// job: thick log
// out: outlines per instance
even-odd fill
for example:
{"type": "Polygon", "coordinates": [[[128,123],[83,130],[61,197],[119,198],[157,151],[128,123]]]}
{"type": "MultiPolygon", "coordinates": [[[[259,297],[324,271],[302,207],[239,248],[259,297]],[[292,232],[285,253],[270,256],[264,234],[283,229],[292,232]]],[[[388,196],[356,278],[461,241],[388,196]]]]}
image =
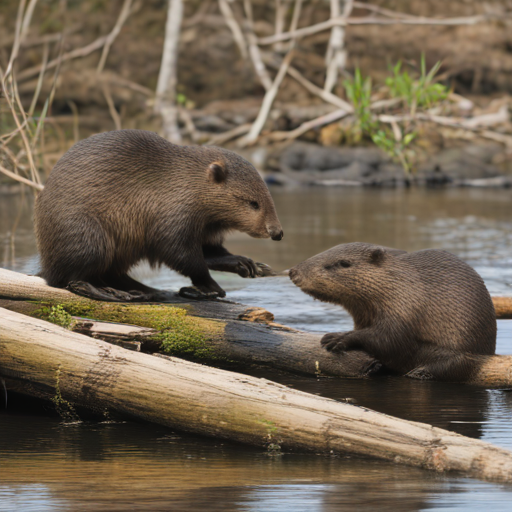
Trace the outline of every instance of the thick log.
{"type": "Polygon", "coordinates": [[[0,308],[2,327],[0,331],[0,374],[7,378],[30,383],[58,401],[99,410],[109,409],[125,416],[139,418],[176,429],[278,450],[311,451],[317,453],[345,453],[376,458],[438,471],[458,471],[477,478],[512,483],[512,452],[432,426],[398,419],[363,408],[294,390],[269,381],[212,368],[166,356],[160,357],[127,350],[65,329],[46,322],[0,308]]]}
{"type": "MultiPolygon", "coordinates": [[[[189,301],[174,294],[166,304],[132,304],[106,303],[88,300],[65,290],[48,287],[43,279],[6,270],[0,269],[0,303],[1,307],[40,318],[48,318],[40,312],[45,304],[61,304],[73,315],[158,329],[161,335],[155,338],[150,337],[146,340],[152,343],[151,351],[156,350],[155,343],[164,343],[171,354],[207,362],[235,362],[239,368],[250,365],[263,365],[288,371],[314,375],[319,374],[353,378],[364,378],[376,372],[380,366],[377,361],[363,352],[354,351],[337,355],[326,352],[320,345],[321,335],[297,331],[274,323],[270,313],[260,308],[252,308],[227,301],[189,301]],[[31,304],[26,300],[40,301],[44,304],[31,304]]],[[[475,356],[481,363],[480,368],[468,383],[489,388],[512,388],[512,356],[475,356]]]]}
{"type": "Polygon", "coordinates": [[[496,317],[499,319],[512,319],[512,297],[500,297],[496,296],[492,298],[496,313],[496,317]]]}

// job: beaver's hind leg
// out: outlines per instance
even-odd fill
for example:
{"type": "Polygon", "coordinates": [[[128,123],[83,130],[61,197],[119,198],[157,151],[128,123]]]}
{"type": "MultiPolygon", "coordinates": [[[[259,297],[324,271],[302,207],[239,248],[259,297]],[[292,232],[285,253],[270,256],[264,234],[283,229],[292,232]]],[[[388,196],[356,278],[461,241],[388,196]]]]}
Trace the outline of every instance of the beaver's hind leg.
{"type": "Polygon", "coordinates": [[[469,381],[478,370],[482,362],[481,356],[465,353],[460,353],[447,350],[441,350],[436,347],[435,356],[427,353],[423,356],[425,363],[418,366],[406,374],[407,377],[423,380],[431,380],[455,382],[462,382],[469,381]]]}

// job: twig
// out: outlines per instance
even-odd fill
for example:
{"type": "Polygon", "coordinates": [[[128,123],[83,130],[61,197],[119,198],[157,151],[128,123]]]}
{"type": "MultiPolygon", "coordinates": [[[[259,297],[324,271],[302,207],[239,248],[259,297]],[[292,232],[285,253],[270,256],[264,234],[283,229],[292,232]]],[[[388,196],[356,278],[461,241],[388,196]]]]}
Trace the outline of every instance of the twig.
{"type": "Polygon", "coordinates": [[[118,113],[116,109],[109,89],[108,84],[104,82],[102,85],[102,90],[109,109],[110,114],[114,122],[115,128],[117,130],[121,130],[121,121],[118,113]]]}
{"type": "MultiPolygon", "coordinates": [[[[79,57],[84,57],[103,47],[109,36],[102,36],[84,47],[76,49],[62,55],[61,61],[62,63],[79,57]]],[[[27,69],[18,74],[18,81],[25,80],[39,74],[43,65],[38,65],[27,69]]],[[[59,59],[57,58],[48,63],[47,70],[57,67],[59,63],[59,59]]]]}
{"type": "Polygon", "coordinates": [[[291,61],[294,55],[294,49],[292,48],[285,57],[282,62],[279,70],[275,78],[271,88],[265,95],[259,113],[250,130],[247,136],[239,141],[239,146],[244,146],[249,145],[255,142],[265,123],[276,95],[279,89],[280,85],[286,74],[291,61]]]}
{"type": "Polygon", "coordinates": [[[21,35],[21,29],[23,18],[23,14],[26,2],[25,0],[20,0],[20,3],[18,9],[15,26],[15,32],[14,41],[10,57],[5,73],[3,74],[2,81],[5,85],[5,81],[8,78],[12,71],[14,61],[17,57],[21,40],[20,33],[21,35]]]}
{"type": "Polygon", "coordinates": [[[32,16],[38,0],[30,0],[30,2],[26,10],[23,21],[21,27],[21,32],[20,39],[23,40],[27,34],[30,24],[32,16]]]}
{"type": "Polygon", "coordinates": [[[103,69],[111,46],[118,35],[123,25],[130,14],[132,4],[132,0],[124,0],[124,2],[121,11],[114,27],[108,36],[104,44],[102,54],[96,71],[97,75],[101,73],[103,69]]]}
{"type": "Polygon", "coordinates": [[[290,66],[287,71],[290,76],[296,80],[308,90],[308,91],[324,100],[325,101],[334,105],[349,112],[353,112],[353,106],[337,96],[317,86],[305,78],[297,69],[290,66]]]}
{"type": "Polygon", "coordinates": [[[410,14],[399,12],[394,11],[371,4],[357,1],[353,1],[353,7],[363,9],[381,14],[385,16],[393,18],[414,19],[417,17],[410,14]]]}
{"type": "Polygon", "coordinates": [[[219,7],[221,12],[224,17],[226,23],[233,35],[235,42],[239,48],[242,58],[246,59],[248,55],[245,41],[243,35],[242,31],[227,0],[219,0],[219,7]]]}
{"type": "MultiPolygon", "coordinates": [[[[347,55],[344,45],[345,29],[339,25],[332,28],[326,56],[326,63],[327,69],[324,90],[330,93],[338,80],[338,72],[345,68],[347,55]]],[[[340,12],[340,7],[341,0],[331,0],[331,17],[335,18],[339,16],[340,12]]],[[[352,12],[353,4],[353,0],[344,0],[344,6],[342,16],[347,19],[352,12]]]]}
{"type": "Polygon", "coordinates": [[[230,140],[245,134],[249,131],[252,125],[250,122],[246,124],[240,125],[228,131],[221,133],[210,138],[205,144],[208,145],[220,145],[230,140]]]}
{"type": "Polygon", "coordinates": [[[315,34],[330,29],[335,26],[360,25],[392,25],[396,24],[415,25],[450,26],[467,25],[474,25],[494,18],[494,16],[488,15],[475,15],[477,16],[450,18],[441,19],[420,17],[408,18],[398,18],[390,19],[369,17],[359,18],[349,18],[345,19],[343,16],[335,18],[290,32],[280,34],[257,39],[259,45],[269,45],[279,41],[284,41],[295,38],[296,39],[315,34]]]}
{"type": "Polygon", "coordinates": [[[30,107],[28,112],[28,116],[32,118],[42,86],[45,72],[48,61],[49,51],[49,44],[45,42],[43,52],[43,58],[41,70],[39,74],[38,81],[36,87],[30,107]]]}
{"type": "MultiPolygon", "coordinates": [[[[119,17],[114,27],[110,33],[97,39],[88,45],[71,51],[49,62],[46,67],[47,70],[55,68],[60,64],[78,57],[84,57],[103,47],[103,46],[107,44],[111,45],[122,25],[119,25],[119,21],[123,14],[127,2],[131,4],[131,0],[125,0],[125,4],[124,4],[119,17]]],[[[18,81],[25,80],[39,74],[42,68],[42,65],[38,65],[27,69],[18,74],[18,81]]],[[[126,16],[123,20],[123,24],[126,18],[126,16]]]]}
{"type": "MultiPolygon", "coordinates": [[[[275,4],[275,35],[282,34],[284,29],[284,24],[288,0],[274,0],[275,4]]],[[[279,52],[279,53],[283,51],[283,45],[279,42],[274,45],[274,51],[279,52]]]]}
{"type": "Polygon", "coordinates": [[[267,92],[272,86],[272,81],[262,60],[260,50],[257,44],[257,38],[254,33],[253,26],[253,17],[251,0],[244,0],[244,7],[246,18],[246,33],[249,49],[249,54],[253,64],[256,73],[263,87],[267,92]]]}
{"type": "Polygon", "coordinates": [[[288,131],[273,132],[269,137],[271,140],[280,141],[288,140],[297,138],[308,131],[317,127],[332,123],[345,117],[351,113],[344,109],[340,109],[304,123],[294,130],[288,131]]]}
{"type": "Polygon", "coordinates": [[[36,183],[32,181],[10,171],[1,165],[0,166],[0,172],[1,172],[7,176],[21,183],[28,185],[37,190],[43,190],[44,186],[38,183],[36,183]]]}

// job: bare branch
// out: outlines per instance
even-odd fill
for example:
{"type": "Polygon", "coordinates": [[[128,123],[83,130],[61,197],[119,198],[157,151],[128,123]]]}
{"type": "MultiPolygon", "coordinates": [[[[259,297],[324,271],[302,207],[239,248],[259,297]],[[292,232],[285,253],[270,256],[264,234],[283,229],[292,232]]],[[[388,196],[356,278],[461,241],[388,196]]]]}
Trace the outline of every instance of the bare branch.
{"type": "Polygon", "coordinates": [[[279,87],[287,72],[290,63],[294,55],[293,47],[284,58],[270,90],[265,94],[260,111],[249,132],[248,135],[239,141],[239,146],[245,146],[255,142],[265,123],[275,98],[279,89],[279,87]]]}
{"type": "Polygon", "coordinates": [[[312,120],[304,123],[297,128],[291,131],[281,132],[273,132],[270,136],[271,139],[275,141],[283,141],[297,138],[312,129],[335,122],[345,117],[351,113],[344,109],[340,109],[312,120]]]}
{"type": "Polygon", "coordinates": [[[307,27],[296,30],[292,32],[286,32],[279,35],[258,38],[258,45],[269,45],[279,41],[284,41],[295,38],[296,39],[321,32],[330,29],[335,26],[360,25],[393,25],[397,24],[412,25],[451,26],[466,25],[473,25],[494,19],[494,16],[488,15],[477,15],[475,16],[439,19],[435,18],[416,17],[412,18],[397,18],[391,19],[371,17],[355,18],[348,18],[346,19],[342,16],[335,18],[307,27]]]}
{"type": "Polygon", "coordinates": [[[107,83],[103,82],[102,86],[102,90],[109,109],[110,114],[114,122],[115,128],[117,130],[121,130],[121,122],[120,117],[115,107],[110,90],[107,83]]]}
{"type": "MultiPolygon", "coordinates": [[[[324,91],[331,92],[337,81],[339,72],[345,68],[347,55],[344,44],[345,30],[342,26],[335,26],[332,29],[326,56],[326,63],[327,69],[324,91]]],[[[331,17],[339,17],[341,10],[341,0],[331,0],[331,17]]],[[[353,7],[353,0],[344,0],[344,6],[342,16],[347,19],[350,15],[353,7]]]]}
{"type": "Polygon", "coordinates": [[[101,73],[103,69],[111,46],[118,35],[123,25],[130,14],[132,4],[132,0],[124,0],[123,6],[120,13],[118,18],[114,27],[108,36],[105,42],[102,53],[96,72],[99,74],[101,73]]]}
{"type": "Polygon", "coordinates": [[[10,171],[1,165],[0,166],[0,172],[1,172],[7,176],[21,183],[28,185],[37,190],[43,190],[44,186],[38,183],[36,183],[10,171]]]}
{"type": "Polygon", "coordinates": [[[251,59],[256,73],[263,87],[267,92],[272,86],[272,81],[263,62],[259,48],[257,44],[257,38],[254,33],[253,26],[253,17],[251,0],[244,0],[244,8],[247,19],[246,24],[246,36],[248,41],[249,53],[251,59]]]}
{"type": "Polygon", "coordinates": [[[233,35],[234,40],[239,48],[242,58],[246,59],[248,55],[247,50],[246,44],[244,39],[242,31],[227,0],[219,0],[219,6],[220,10],[224,17],[226,23],[233,35]]]}

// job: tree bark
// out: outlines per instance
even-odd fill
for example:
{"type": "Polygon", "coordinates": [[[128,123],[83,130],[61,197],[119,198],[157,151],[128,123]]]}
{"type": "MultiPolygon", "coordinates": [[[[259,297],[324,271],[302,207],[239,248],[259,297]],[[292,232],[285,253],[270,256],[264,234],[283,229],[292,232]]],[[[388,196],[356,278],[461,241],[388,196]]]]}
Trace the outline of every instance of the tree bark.
{"type": "Polygon", "coordinates": [[[83,406],[97,411],[112,410],[125,416],[138,418],[184,431],[280,450],[310,451],[316,453],[345,453],[376,458],[438,471],[458,471],[477,478],[512,483],[512,453],[489,444],[427,425],[395,418],[359,407],[308,394],[265,380],[207,367],[170,357],[159,357],[130,351],[64,329],[46,322],[0,308],[2,327],[0,331],[0,372],[3,377],[23,383],[28,382],[57,403],[83,406]]]}
{"type": "MultiPolygon", "coordinates": [[[[337,355],[329,353],[320,346],[321,335],[298,331],[273,322],[273,315],[264,309],[245,306],[224,300],[208,301],[190,301],[175,295],[165,304],[124,304],[92,301],[62,289],[51,288],[40,278],[0,269],[0,300],[0,306],[18,312],[38,318],[48,318],[48,306],[62,305],[67,312],[74,316],[92,318],[102,321],[136,325],[142,327],[156,329],[159,334],[132,338],[142,343],[142,351],[154,351],[162,344],[173,354],[197,360],[222,364],[228,362],[236,363],[239,368],[252,365],[262,365],[287,371],[314,375],[318,374],[352,378],[364,378],[376,372],[380,366],[376,360],[364,352],[352,351],[337,355]]],[[[474,356],[481,364],[479,370],[468,383],[489,388],[512,387],[512,356],[495,355],[491,356],[474,356]]]]}

